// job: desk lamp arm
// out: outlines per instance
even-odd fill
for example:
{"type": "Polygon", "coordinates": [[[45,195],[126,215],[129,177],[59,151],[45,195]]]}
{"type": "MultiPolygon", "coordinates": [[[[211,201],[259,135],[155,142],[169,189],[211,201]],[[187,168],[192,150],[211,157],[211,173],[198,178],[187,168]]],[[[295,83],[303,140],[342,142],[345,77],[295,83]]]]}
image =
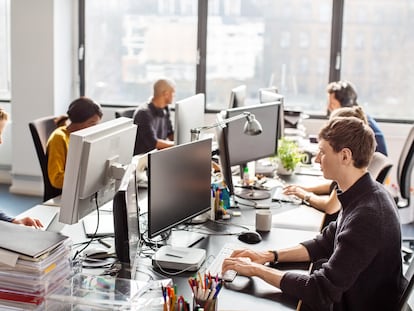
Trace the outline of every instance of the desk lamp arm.
{"type": "Polygon", "coordinates": [[[244,112],[240,114],[226,119],[224,119],[212,125],[205,126],[191,129],[191,141],[199,140],[199,136],[202,131],[210,129],[217,127],[225,127],[227,123],[228,123],[245,118],[249,121],[253,118],[255,118],[253,114],[249,112],[244,112]]]}

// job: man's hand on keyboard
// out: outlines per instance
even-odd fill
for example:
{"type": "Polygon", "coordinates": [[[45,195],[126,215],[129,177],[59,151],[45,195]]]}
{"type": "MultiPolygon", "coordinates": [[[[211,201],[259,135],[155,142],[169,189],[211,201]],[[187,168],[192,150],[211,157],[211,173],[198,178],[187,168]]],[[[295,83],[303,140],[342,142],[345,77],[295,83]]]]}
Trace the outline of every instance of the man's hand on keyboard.
{"type": "Polygon", "coordinates": [[[222,270],[224,274],[227,270],[233,270],[237,272],[238,274],[246,276],[255,276],[257,275],[255,267],[262,267],[263,265],[258,263],[252,262],[250,258],[246,257],[230,257],[226,259],[225,259],[223,263],[222,270]]]}
{"type": "Polygon", "coordinates": [[[273,255],[266,251],[257,251],[250,249],[237,249],[239,250],[234,250],[230,257],[236,258],[237,257],[249,258],[251,260],[250,261],[261,264],[265,264],[265,263],[273,260],[273,258],[269,258],[273,255]]]}

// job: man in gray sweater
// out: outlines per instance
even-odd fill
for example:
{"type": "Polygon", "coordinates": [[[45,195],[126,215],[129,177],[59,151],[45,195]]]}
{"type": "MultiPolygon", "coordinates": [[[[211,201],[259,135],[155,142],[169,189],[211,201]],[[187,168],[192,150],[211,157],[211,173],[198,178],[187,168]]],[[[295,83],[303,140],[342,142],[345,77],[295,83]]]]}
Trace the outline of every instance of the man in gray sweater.
{"type": "Polygon", "coordinates": [[[366,170],[376,145],[373,131],[359,119],[352,117],[339,117],[331,120],[319,133],[319,151],[316,160],[320,164],[325,178],[336,181],[338,185],[338,198],[342,206],[338,219],[327,227],[314,239],[291,248],[272,251],[237,250],[223,264],[223,272],[230,269],[246,276],[256,276],[279,288],[285,293],[302,300],[302,310],[395,310],[406,283],[402,273],[401,246],[401,234],[398,213],[394,200],[383,186],[372,179],[366,170]],[[265,263],[284,262],[310,261],[317,264],[317,268],[309,275],[281,271],[270,267],[265,263]]]}

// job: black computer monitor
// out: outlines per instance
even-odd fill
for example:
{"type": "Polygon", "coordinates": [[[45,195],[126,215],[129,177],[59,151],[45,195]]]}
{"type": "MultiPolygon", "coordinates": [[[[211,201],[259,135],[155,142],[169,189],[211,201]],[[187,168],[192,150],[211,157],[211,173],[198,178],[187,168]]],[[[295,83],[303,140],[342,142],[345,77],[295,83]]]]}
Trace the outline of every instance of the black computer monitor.
{"type": "Polygon", "coordinates": [[[233,108],[242,107],[245,105],[245,101],[247,94],[247,89],[246,85],[241,85],[231,89],[229,105],[228,108],[233,108]]]}
{"type": "Polygon", "coordinates": [[[151,239],[203,213],[209,211],[211,200],[211,138],[174,146],[169,148],[151,152],[148,155],[148,237],[151,239]]]}
{"type": "Polygon", "coordinates": [[[277,144],[281,134],[279,131],[280,115],[283,105],[280,101],[269,103],[229,109],[222,113],[217,115],[219,123],[221,118],[229,118],[241,114],[246,111],[252,113],[263,128],[262,134],[255,136],[250,136],[245,134],[243,130],[244,126],[246,120],[242,119],[234,122],[228,123],[226,127],[218,129],[217,136],[219,147],[220,161],[224,179],[229,189],[231,195],[237,195],[249,199],[262,199],[270,196],[269,192],[253,191],[248,191],[244,189],[235,190],[232,179],[231,167],[239,164],[242,168],[246,166],[248,162],[258,160],[266,157],[275,155],[277,152],[277,144]]]}
{"type": "Polygon", "coordinates": [[[141,232],[139,224],[139,217],[138,194],[136,173],[138,160],[136,155],[128,166],[122,179],[119,188],[114,197],[113,202],[113,215],[115,239],[115,248],[118,260],[122,263],[130,263],[134,262],[135,257],[141,237],[141,232]]]}

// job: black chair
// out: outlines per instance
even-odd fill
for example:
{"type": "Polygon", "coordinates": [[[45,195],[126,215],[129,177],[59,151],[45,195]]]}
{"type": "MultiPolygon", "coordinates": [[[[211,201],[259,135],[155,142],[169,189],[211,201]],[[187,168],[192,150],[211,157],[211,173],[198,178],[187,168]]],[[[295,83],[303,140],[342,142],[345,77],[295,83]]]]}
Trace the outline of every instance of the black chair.
{"type": "Polygon", "coordinates": [[[388,176],[393,165],[391,161],[388,157],[383,154],[379,152],[375,152],[368,167],[368,170],[373,178],[374,178],[379,182],[383,184],[388,176]]]}
{"type": "MultiPolygon", "coordinates": [[[[406,208],[410,207],[410,200],[411,192],[410,194],[411,180],[412,172],[414,164],[414,127],[413,125],[407,137],[401,152],[397,168],[397,180],[399,188],[399,193],[395,197],[397,204],[398,208],[406,208]]],[[[402,224],[401,228],[402,230],[402,242],[409,242],[411,249],[414,245],[414,223],[412,222],[407,224],[402,224]]],[[[411,258],[413,251],[410,249],[403,247],[404,260],[407,261],[411,258]]]]}
{"type": "Polygon", "coordinates": [[[412,260],[409,265],[408,268],[404,274],[404,276],[406,279],[408,283],[401,297],[398,310],[405,311],[412,311],[412,309],[409,305],[408,302],[414,293],[413,294],[414,282],[414,260],[412,260]]]}
{"type": "Polygon", "coordinates": [[[133,115],[136,109],[136,107],[128,107],[130,108],[125,108],[119,109],[115,111],[115,116],[116,118],[123,117],[133,118],[133,115]]]}
{"type": "Polygon", "coordinates": [[[44,185],[44,190],[43,201],[46,201],[57,196],[61,194],[61,189],[54,188],[51,184],[48,176],[47,163],[47,155],[46,153],[47,141],[51,133],[56,129],[55,118],[54,116],[49,116],[34,120],[29,123],[29,128],[32,136],[36,151],[39,161],[42,173],[44,185]]]}
{"type": "Polygon", "coordinates": [[[410,192],[412,172],[414,164],[414,125],[410,131],[405,142],[402,150],[400,156],[397,168],[397,180],[399,188],[400,194],[398,201],[398,207],[401,208],[410,207],[410,192]]]}

